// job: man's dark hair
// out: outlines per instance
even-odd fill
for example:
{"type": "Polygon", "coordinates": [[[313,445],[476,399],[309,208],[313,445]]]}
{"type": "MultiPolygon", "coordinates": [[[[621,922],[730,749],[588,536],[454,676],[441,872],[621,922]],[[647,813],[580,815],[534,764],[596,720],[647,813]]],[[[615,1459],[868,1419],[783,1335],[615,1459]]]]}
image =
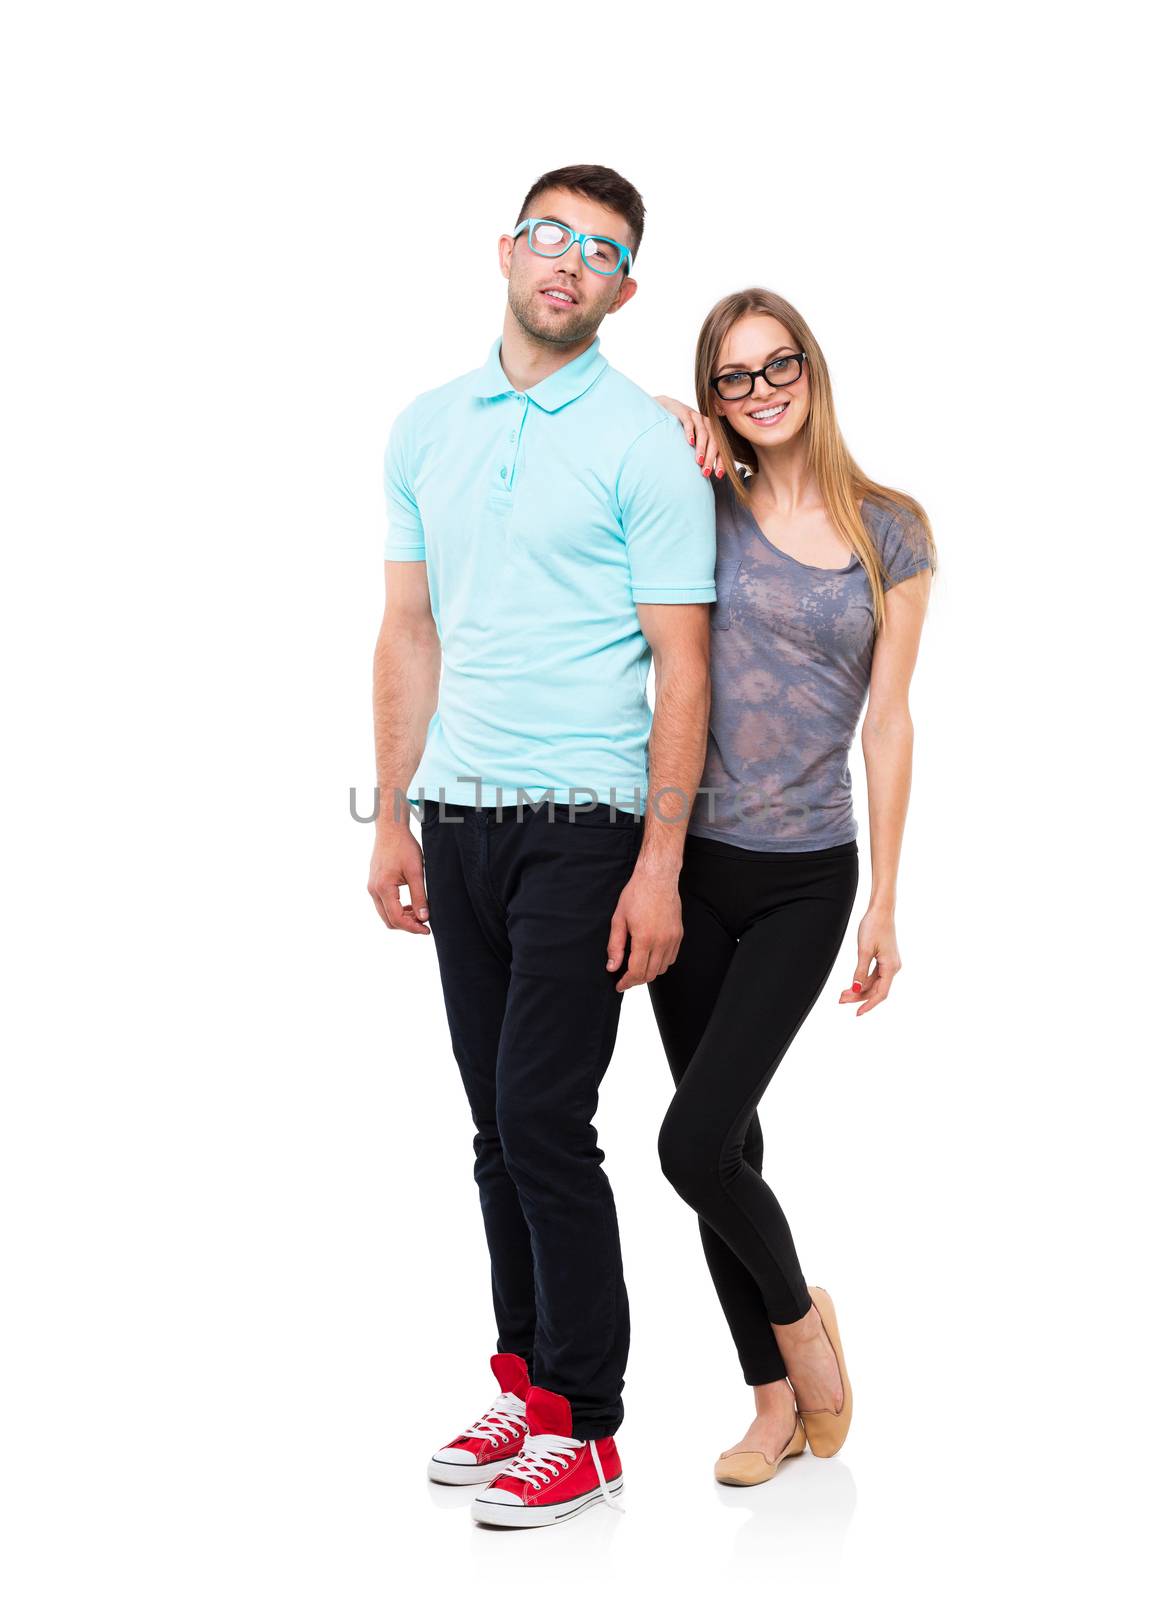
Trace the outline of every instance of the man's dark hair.
{"type": "Polygon", "coordinates": [[[636,188],[614,170],[603,166],[583,164],[569,166],[549,171],[536,180],[525,197],[517,218],[517,225],[529,215],[538,196],[549,189],[562,189],[579,194],[616,212],[625,218],[631,235],[633,259],[638,252],[644,228],[645,210],[642,198],[636,188]]]}

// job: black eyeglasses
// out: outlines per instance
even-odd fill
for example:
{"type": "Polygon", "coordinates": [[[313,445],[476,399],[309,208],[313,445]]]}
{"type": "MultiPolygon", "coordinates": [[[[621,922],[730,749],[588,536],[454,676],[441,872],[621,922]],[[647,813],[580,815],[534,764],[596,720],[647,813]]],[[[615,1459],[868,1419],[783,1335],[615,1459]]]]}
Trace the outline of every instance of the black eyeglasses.
{"type": "Polygon", "coordinates": [[[786,386],[797,381],[804,369],[807,354],[802,351],[795,355],[777,357],[756,371],[729,371],[709,379],[710,386],[723,400],[736,400],[748,397],[754,392],[756,380],[761,376],[769,386],[777,388],[786,386]]]}

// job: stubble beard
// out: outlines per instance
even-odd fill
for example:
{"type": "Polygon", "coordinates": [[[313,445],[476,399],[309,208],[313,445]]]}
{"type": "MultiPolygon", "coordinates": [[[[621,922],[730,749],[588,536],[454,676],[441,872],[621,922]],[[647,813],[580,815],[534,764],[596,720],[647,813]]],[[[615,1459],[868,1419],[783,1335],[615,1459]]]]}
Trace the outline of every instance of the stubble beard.
{"type": "Polygon", "coordinates": [[[541,304],[538,290],[526,287],[512,280],[509,284],[509,306],[518,323],[530,337],[552,346],[563,346],[583,341],[596,332],[605,312],[577,306],[575,317],[564,319],[562,326],[550,320],[546,311],[541,304]]]}

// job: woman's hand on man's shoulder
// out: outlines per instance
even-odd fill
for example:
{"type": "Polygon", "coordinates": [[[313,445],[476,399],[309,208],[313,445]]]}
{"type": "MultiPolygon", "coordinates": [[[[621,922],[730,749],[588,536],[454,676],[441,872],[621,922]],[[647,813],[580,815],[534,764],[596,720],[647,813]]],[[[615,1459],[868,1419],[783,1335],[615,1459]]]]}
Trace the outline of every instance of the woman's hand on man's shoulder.
{"type": "Polygon", "coordinates": [[[722,458],[719,453],[713,426],[705,416],[670,396],[656,395],[655,400],[680,422],[688,445],[693,447],[703,476],[710,477],[713,472],[717,478],[723,478],[725,474],[722,458]]]}

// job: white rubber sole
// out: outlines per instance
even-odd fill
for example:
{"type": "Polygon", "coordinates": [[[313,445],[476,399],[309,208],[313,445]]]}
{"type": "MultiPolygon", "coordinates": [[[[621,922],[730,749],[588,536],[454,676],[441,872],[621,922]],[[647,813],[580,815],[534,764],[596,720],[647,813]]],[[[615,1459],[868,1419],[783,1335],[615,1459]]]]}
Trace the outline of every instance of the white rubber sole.
{"type": "Polygon", "coordinates": [[[500,1474],[515,1457],[511,1456],[485,1465],[468,1466],[455,1463],[441,1463],[432,1458],[428,1465],[428,1477],[431,1481],[446,1485],[461,1486],[486,1484],[500,1474]]]}
{"type": "MultiPolygon", "coordinates": [[[[605,1500],[603,1492],[598,1485],[593,1491],[558,1504],[546,1506],[527,1506],[485,1501],[480,1494],[472,1504],[472,1518],[481,1525],[504,1527],[530,1527],[547,1526],[565,1522],[592,1506],[605,1500]]],[[[616,1499],[623,1492],[624,1482],[622,1475],[607,1484],[610,1500],[616,1499]]]]}

